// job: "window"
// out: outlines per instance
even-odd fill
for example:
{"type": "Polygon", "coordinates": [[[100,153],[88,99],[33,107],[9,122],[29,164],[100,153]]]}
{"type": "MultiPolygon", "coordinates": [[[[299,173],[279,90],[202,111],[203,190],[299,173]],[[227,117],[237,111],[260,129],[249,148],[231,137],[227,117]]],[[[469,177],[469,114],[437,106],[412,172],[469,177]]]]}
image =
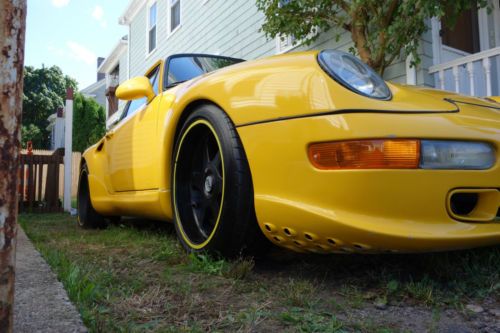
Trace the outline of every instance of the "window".
{"type": "Polygon", "coordinates": [[[180,26],[181,20],[181,0],[170,0],[170,32],[174,31],[176,28],[180,26]]]}
{"type": "Polygon", "coordinates": [[[207,55],[186,54],[184,55],[177,55],[171,57],[167,60],[165,74],[164,75],[165,87],[168,88],[180,83],[221,68],[236,64],[244,61],[245,60],[232,58],[207,55]]]}
{"type": "Polygon", "coordinates": [[[297,42],[295,36],[291,35],[285,35],[283,36],[277,36],[277,52],[279,53],[283,53],[288,51],[292,49],[296,46],[297,42]]]}
{"type": "Polygon", "coordinates": [[[442,44],[468,53],[475,53],[480,51],[480,45],[478,19],[478,13],[474,6],[473,8],[463,12],[463,14],[458,18],[454,27],[450,28],[446,26],[445,22],[442,22],[442,31],[441,29],[442,44]]]}
{"type": "MultiPolygon", "coordinates": [[[[122,119],[129,117],[134,114],[138,111],[143,109],[147,102],[147,100],[144,96],[144,98],[133,100],[128,102],[125,108],[121,118],[122,119]]],[[[158,66],[150,72],[147,76],[149,79],[155,93],[158,94],[159,90],[159,72],[160,66],[158,66]]]]}
{"type": "Polygon", "coordinates": [[[143,108],[146,104],[146,98],[140,98],[142,99],[138,99],[130,101],[129,101],[125,108],[124,112],[122,116],[122,119],[127,118],[134,114],[138,111],[143,109],[143,108]]]}
{"type": "Polygon", "coordinates": [[[148,53],[151,53],[156,47],[156,36],[157,30],[156,32],[157,20],[157,4],[155,1],[149,8],[148,32],[148,53]]]}
{"type": "Polygon", "coordinates": [[[150,80],[151,86],[152,86],[155,93],[155,95],[157,95],[159,91],[159,71],[160,67],[158,65],[153,71],[152,70],[148,76],[147,76],[150,80]]]}

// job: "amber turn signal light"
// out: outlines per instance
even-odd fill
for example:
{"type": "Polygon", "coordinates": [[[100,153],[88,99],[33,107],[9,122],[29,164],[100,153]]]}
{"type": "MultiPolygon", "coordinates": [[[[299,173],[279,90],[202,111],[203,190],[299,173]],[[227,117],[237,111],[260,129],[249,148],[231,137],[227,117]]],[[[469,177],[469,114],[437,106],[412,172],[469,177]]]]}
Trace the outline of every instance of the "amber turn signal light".
{"type": "Polygon", "coordinates": [[[308,153],[310,161],[316,168],[328,170],[333,169],[415,169],[419,167],[420,153],[420,140],[398,139],[380,139],[378,140],[366,140],[346,141],[319,143],[311,144],[308,149],[308,153]]]}

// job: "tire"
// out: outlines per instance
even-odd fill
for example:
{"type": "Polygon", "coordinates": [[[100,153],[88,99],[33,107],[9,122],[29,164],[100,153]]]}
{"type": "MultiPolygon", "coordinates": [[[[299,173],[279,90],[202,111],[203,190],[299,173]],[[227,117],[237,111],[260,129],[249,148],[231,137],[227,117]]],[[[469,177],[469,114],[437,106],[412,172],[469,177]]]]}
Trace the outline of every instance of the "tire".
{"type": "Polygon", "coordinates": [[[77,201],[77,212],[78,210],[77,219],[78,224],[81,228],[88,229],[105,228],[107,224],[103,216],[97,213],[93,207],[90,196],[90,191],[88,181],[88,170],[87,166],[83,163],[80,173],[78,188],[77,201]]]}
{"type": "Polygon", "coordinates": [[[172,202],[175,230],[182,245],[189,252],[208,252],[212,254],[230,257],[246,254],[245,250],[252,248],[254,243],[265,238],[257,227],[253,202],[253,191],[250,171],[242,145],[232,122],[222,110],[212,105],[203,105],[194,111],[183,124],[177,137],[174,152],[172,170],[172,202]]]}
{"type": "Polygon", "coordinates": [[[110,224],[117,225],[121,223],[122,217],[120,216],[107,216],[106,218],[109,222],[110,224]]]}

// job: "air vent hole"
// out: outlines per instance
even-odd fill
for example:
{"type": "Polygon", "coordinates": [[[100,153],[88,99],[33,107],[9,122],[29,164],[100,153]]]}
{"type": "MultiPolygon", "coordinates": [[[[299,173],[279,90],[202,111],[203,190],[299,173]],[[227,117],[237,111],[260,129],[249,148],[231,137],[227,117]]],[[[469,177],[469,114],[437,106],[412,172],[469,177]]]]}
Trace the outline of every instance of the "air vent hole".
{"type": "Polygon", "coordinates": [[[479,197],[477,193],[454,193],[450,199],[450,204],[452,212],[457,215],[467,215],[471,213],[477,205],[479,197]]]}

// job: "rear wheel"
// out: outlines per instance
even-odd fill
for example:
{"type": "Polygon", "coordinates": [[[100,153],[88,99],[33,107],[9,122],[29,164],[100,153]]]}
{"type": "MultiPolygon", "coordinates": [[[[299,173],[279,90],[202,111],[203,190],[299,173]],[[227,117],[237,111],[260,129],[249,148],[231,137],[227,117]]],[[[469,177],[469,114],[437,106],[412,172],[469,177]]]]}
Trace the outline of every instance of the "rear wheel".
{"type": "Polygon", "coordinates": [[[87,229],[98,228],[105,228],[107,224],[103,216],[102,216],[96,212],[92,205],[90,195],[90,191],[88,181],[88,167],[84,164],[81,169],[80,174],[78,187],[77,202],[77,209],[78,213],[77,217],[78,225],[83,228],[87,229]]]}
{"type": "Polygon", "coordinates": [[[250,172],[243,148],[232,122],[223,111],[213,105],[204,105],[191,114],[181,128],[176,144],[172,177],[172,198],[174,210],[174,224],[181,243],[189,251],[207,251],[229,257],[239,255],[254,242],[262,236],[256,222],[253,203],[253,192],[250,172]]]}

